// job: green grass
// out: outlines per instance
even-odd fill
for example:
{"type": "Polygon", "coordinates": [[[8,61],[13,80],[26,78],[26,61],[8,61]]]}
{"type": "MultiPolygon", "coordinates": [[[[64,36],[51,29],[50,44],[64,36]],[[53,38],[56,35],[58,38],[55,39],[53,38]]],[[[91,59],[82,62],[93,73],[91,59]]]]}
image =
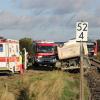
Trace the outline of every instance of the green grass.
{"type": "MultiPolygon", "coordinates": [[[[0,84],[0,89],[1,87],[0,94],[0,99],[6,97],[8,98],[8,96],[11,100],[79,100],[79,74],[74,74],[66,73],[58,71],[48,71],[46,72],[30,72],[25,74],[21,76],[15,76],[10,78],[6,78],[2,79],[2,77],[0,80],[2,80],[0,84]],[[7,83],[8,86],[7,89],[4,87],[4,83],[7,83]],[[11,95],[14,98],[12,99],[11,99],[11,95]]],[[[87,100],[88,94],[88,89],[85,81],[85,100],[87,100]]]]}
{"type": "Polygon", "coordinates": [[[61,100],[79,100],[79,89],[78,85],[79,87],[79,82],[80,81],[76,80],[74,81],[74,78],[73,81],[68,80],[66,80],[64,81],[64,85],[62,95],[61,100]],[[77,81],[78,81],[78,82],[75,82],[77,81]],[[76,83],[78,83],[77,85],[76,83]]]}
{"type": "MultiPolygon", "coordinates": [[[[75,76],[71,75],[72,76],[68,75],[71,77],[67,79],[65,77],[63,81],[64,81],[64,85],[62,94],[61,99],[62,100],[79,100],[80,95],[79,97],[80,84],[79,75],[73,75],[75,76]]],[[[88,100],[89,91],[85,80],[84,87],[84,92],[85,90],[84,95],[85,100],[88,100]]],[[[65,76],[66,76],[66,75],[65,74],[65,76]]]]}
{"type": "MultiPolygon", "coordinates": [[[[77,97],[79,91],[78,90],[79,90],[79,86],[78,85],[79,85],[79,75],[76,74],[70,74],[70,73],[67,73],[68,74],[64,73],[64,75],[63,75],[64,77],[63,77],[64,87],[63,87],[62,95],[61,95],[61,100],[76,100],[75,98],[77,97]]],[[[77,100],[78,100],[78,99],[77,100]]]]}

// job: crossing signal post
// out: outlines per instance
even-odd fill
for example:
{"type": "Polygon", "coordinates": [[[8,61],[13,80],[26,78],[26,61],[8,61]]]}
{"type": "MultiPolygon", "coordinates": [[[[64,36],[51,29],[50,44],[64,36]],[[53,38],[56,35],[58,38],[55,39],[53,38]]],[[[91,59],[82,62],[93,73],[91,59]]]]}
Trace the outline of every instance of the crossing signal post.
{"type": "Polygon", "coordinates": [[[84,50],[83,46],[83,42],[87,42],[88,38],[88,22],[77,22],[76,25],[76,41],[79,42],[80,42],[80,100],[84,100],[84,75],[83,62],[84,50]]]}

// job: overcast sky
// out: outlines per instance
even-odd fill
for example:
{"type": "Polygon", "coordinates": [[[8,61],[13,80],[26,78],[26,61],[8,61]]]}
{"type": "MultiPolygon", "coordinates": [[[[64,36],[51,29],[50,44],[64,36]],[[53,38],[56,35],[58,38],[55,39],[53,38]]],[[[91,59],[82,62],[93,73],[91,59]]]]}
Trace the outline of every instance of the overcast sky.
{"type": "Polygon", "coordinates": [[[20,39],[26,37],[32,38],[34,40],[48,40],[61,41],[65,41],[75,37],[75,32],[76,22],[81,20],[86,21],[89,23],[89,38],[92,39],[100,39],[100,0],[0,0],[0,36],[3,36],[7,38],[14,39],[20,39]]]}

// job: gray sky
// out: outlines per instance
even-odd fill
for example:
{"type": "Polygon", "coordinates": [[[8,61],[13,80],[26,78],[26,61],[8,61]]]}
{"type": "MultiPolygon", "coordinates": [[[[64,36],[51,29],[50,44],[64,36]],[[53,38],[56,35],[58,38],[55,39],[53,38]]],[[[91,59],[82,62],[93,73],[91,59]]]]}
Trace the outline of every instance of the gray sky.
{"type": "Polygon", "coordinates": [[[76,33],[75,32],[76,22],[81,20],[86,21],[89,23],[89,38],[94,39],[100,39],[100,0],[0,0],[0,35],[11,39],[20,39],[26,37],[30,37],[35,40],[42,40],[40,39],[47,40],[62,41],[66,41],[72,38],[74,38],[76,33]]]}

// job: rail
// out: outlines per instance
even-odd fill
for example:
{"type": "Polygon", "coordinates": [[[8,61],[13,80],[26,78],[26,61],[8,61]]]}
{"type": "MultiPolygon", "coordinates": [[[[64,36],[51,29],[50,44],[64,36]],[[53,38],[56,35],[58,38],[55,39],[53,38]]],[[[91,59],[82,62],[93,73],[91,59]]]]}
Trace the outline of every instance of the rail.
{"type": "Polygon", "coordinates": [[[100,61],[94,58],[92,58],[91,57],[90,62],[93,67],[94,65],[95,67],[100,69],[100,61]]]}
{"type": "Polygon", "coordinates": [[[100,69],[100,61],[94,58],[89,58],[90,60],[90,64],[91,66],[89,70],[88,71],[85,76],[86,76],[87,82],[89,87],[90,93],[90,95],[89,100],[100,100],[100,75],[98,69],[100,69]]]}

